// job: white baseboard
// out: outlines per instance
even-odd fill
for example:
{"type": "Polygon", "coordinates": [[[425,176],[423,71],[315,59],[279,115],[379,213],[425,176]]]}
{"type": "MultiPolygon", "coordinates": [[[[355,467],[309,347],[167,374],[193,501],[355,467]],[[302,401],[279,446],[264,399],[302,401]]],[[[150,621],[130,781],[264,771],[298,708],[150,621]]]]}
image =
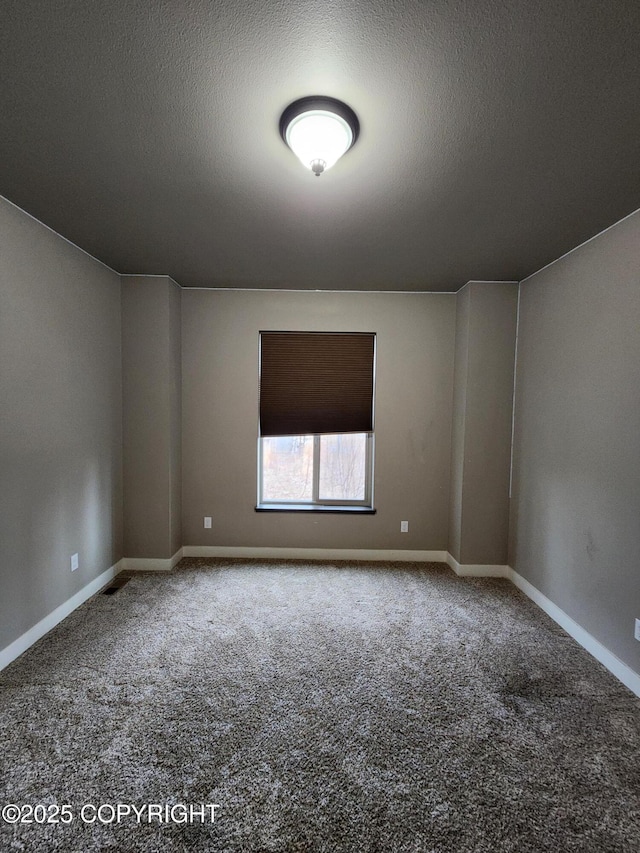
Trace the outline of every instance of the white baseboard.
{"type": "Polygon", "coordinates": [[[337,549],[315,548],[215,546],[184,546],[182,550],[185,557],[210,557],[233,558],[334,560],[379,561],[426,562],[445,562],[446,551],[434,551],[391,549],[337,549]]]}
{"type": "Polygon", "coordinates": [[[510,567],[508,578],[528,597],[545,612],[588,652],[608,669],[611,673],[637,696],[640,697],[640,675],[633,670],[609,650],[529,582],[510,567]]]}
{"type": "Polygon", "coordinates": [[[237,558],[341,560],[374,561],[429,562],[446,562],[458,576],[493,577],[509,578],[510,568],[505,565],[480,565],[460,564],[448,551],[391,549],[337,549],[315,548],[267,547],[222,546],[183,546],[182,553],[183,557],[204,557],[237,558]]]}
{"type": "Polygon", "coordinates": [[[82,604],[110,582],[122,569],[121,560],[94,579],[65,602],[6,647],[0,651],[0,670],[5,668],[82,604]]]}
{"type": "Polygon", "coordinates": [[[139,571],[171,571],[177,564],[184,555],[183,553],[184,549],[180,548],[171,558],[161,559],[163,558],[123,558],[122,563],[122,570],[139,571]]]}
{"type": "Polygon", "coordinates": [[[446,552],[446,562],[459,577],[486,577],[509,578],[511,570],[509,566],[505,565],[477,564],[460,564],[451,554],[446,552]]]}

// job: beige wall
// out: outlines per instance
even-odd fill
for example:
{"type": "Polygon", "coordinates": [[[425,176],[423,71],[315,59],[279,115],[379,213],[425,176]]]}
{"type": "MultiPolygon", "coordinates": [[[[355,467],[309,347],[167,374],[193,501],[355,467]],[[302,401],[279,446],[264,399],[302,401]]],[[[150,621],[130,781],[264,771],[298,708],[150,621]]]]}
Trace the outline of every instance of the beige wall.
{"type": "Polygon", "coordinates": [[[181,290],[174,283],[169,292],[169,366],[168,371],[170,419],[169,423],[170,441],[170,451],[169,468],[170,472],[169,491],[170,544],[169,551],[172,557],[182,546],[182,351],[181,290]]]}
{"type": "Polygon", "coordinates": [[[634,620],[640,614],[640,216],[638,212],[521,284],[518,346],[510,561],[516,570],[634,670],[640,673],[640,644],[633,639],[634,620]]]}
{"type": "Polygon", "coordinates": [[[183,390],[183,544],[203,545],[377,549],[447,549],[448,523],[455,296],[438,294],[380,294],[292,292],[233,292],[184,290],[182,294],[183,390]],[[258,332],[265,330],[370,331],[377,333],[375,468],[374,478],[376,515],[362,516],[309,513],[256,513],[258,388],[258,332]],[[213,517],[212,530],[202,528],[205,514],[213,517]],[[409,520],[409,534],[400,534],[400,520],[409,520]]]}
{"type": "Polygon", "coordinates": [[[452,417],[451,481],[450,498],[449,535],[448,550],[456,560],[461,561],[462,527],[462,506],[464,471],[464,454],[469,342],[470,289],[467,285],[456,296],[455,360],[452,417]]]}
{"type": "Polygon", "coordinates": [[[4,200],[0,199],[0,512],[0,648],[7,646],[122,557],[122,444],[120,277],[4,200]],[[79,553],[79,570],[70,573],[70,556],[79,553]]]}
{"type": "Polygon", "coordinates": [[[124,551],[127,558],[169,558],[181,547],[181,351],[180,290],[172,280],[166,277],[123,276],[122,281],[123,420],[124,438],[124,551]]]}
{"type": "Polygon", "coordinates": [[[511,448],[513,383],[517,313],[518,287],[516,282],[470,282],[457,294],[456,355],[454,394],[451,513],[450,518],[450,553],[462,564],[506,565],[508,549],[509,487],[511,448]]]}

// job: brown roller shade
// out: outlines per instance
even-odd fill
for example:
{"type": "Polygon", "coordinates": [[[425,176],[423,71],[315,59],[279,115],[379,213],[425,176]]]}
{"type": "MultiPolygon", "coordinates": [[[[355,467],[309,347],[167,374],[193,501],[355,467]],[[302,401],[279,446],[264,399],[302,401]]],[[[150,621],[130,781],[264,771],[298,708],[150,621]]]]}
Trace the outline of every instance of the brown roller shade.
{"type": "Polygon", "coordinates": [[[375,335],[371,333],[339,333],[261,332],[260,387],[260,434],[266,436],[362,432],[368,432],[373,430],[373,383],[375,335]]]}

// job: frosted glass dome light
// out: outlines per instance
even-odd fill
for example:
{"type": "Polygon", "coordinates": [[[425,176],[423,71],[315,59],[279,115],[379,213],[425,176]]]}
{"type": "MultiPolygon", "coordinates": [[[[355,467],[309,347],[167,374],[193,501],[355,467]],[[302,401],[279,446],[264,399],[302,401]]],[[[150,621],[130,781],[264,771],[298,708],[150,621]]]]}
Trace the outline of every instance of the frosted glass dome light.
{"type": "Polygon", "coordinates": [[[280,122],[281,136],[305,167],[310,169],[317,176],[333,166],[342,155],[352,147],[359,133],[359,122],[354,112],[346,104],[331,98],[318,96],[300,99],[289,106],[282,115],[280,122]]]}

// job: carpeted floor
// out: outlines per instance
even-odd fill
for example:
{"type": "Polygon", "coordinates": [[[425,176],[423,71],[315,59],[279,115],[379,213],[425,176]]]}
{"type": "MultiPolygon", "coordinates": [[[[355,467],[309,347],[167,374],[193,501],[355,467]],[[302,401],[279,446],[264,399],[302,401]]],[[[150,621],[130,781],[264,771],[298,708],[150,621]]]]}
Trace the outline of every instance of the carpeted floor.
{"type": "MultiPolygon", "coordinates": [[[[507,581],[460,579],[442,564],[336,564],[187,559],[171,574],[139,574],[115,594],[94,597],[0,675],[0,726],[2,733],[0,804],[40,804],[72,807],[58,815],[70,823],[0,825],[0,851],[43,851],[188,851],[449,853],[638,852],[640,848],[640,702],[507,581]],[[102,818],[108,820],[116,804],[218,804],[214,822],[172,823],[121,815],[121,823],[83,822],[103,803],[102,818]]],[[[174,820],[189,813],[174,808],[174,820]]]]}

